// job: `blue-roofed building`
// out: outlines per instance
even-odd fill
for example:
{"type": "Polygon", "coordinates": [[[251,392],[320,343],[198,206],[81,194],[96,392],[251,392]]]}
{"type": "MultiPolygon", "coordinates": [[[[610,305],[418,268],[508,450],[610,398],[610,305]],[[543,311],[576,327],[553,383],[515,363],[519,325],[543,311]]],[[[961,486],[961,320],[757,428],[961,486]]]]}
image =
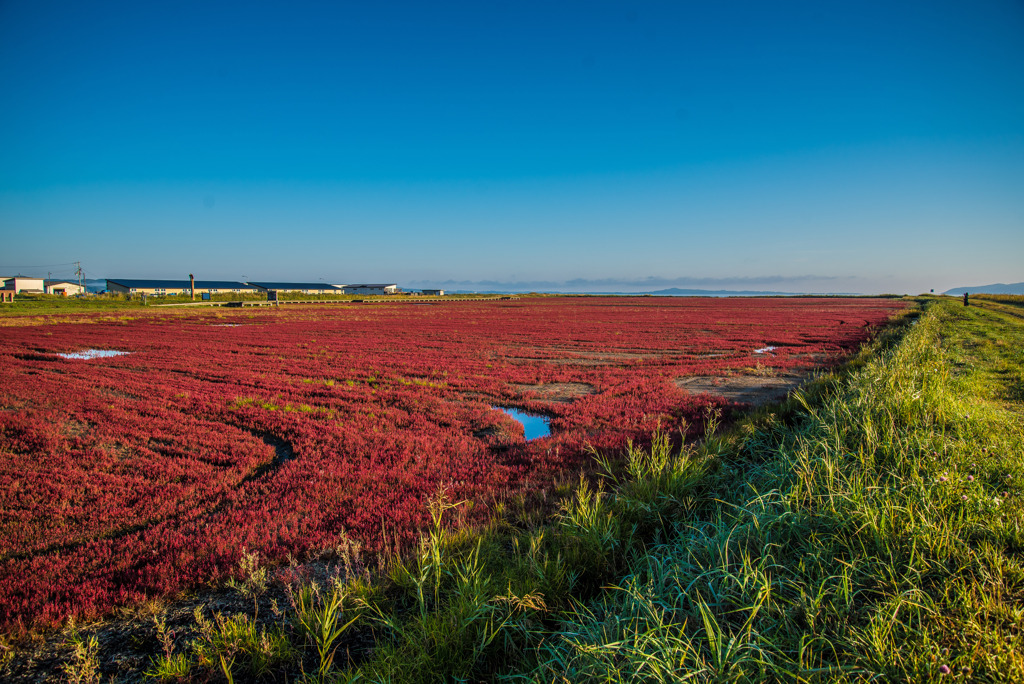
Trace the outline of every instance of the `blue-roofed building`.
{"type": "Polygon", "coordinates": [[[315,283],[275,282],[249,282],[248,285],[255,287],[258,291],[267,292],[271,291],[286,292],[300,292],[306,294],[344,294],[344,290],[335,286],[321,282],[315,283]]]}
{"type": "MultiPolygon", "coordinates": [[[[187,295],[191,294],[190,280],[117,279],[106,279],[108,292],[123,294],[144,294],[152,296],[164,296],[187,295]]],[[[258,290],[249,284],[233,281],[217,281],[195,280],[195,293],[225,294],[238,293],[254,293],[258,290]]]]}

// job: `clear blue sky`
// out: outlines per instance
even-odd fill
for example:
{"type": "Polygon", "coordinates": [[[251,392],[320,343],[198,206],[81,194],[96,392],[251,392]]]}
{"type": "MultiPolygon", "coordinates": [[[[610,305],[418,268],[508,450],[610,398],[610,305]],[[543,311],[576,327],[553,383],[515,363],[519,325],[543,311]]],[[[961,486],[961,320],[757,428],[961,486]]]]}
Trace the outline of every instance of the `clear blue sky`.
{"type": "Polygon", "coordinates": [[[407,3],[28,2],[0,1],[0,273],[70,273],[67,263],[80,259],[89,277],[186,277],[395,282],[407,286],[487,282],[605,290],[663,286],[900,293],[1024,279],[1024,5],[1020,2],[523,2],[407,3]]]}

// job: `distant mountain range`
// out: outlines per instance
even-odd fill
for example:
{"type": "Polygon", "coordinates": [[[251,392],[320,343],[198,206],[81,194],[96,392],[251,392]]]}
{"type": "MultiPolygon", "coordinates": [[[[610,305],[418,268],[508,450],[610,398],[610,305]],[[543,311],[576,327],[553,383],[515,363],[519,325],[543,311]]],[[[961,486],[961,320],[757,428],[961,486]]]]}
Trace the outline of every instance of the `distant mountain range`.
{"type": "Polygon", "coordinates": [[[948,295],[961,295],[965,292],[972,294],[1003,294],[1024,295],[1024,282],[1008,284],[1000,283],[988,285],[969,287],[959,287],[948,290],[942,293],[948,295]]]}
{"type": "Polygon", "coordinates": [[[700,289],[678,288],[673,287],[665,289],[652,291],[638,294],[645,294],[665,296],[791,296],[805,293],[774,291],[742,290],[714,290],[700,289]]]}

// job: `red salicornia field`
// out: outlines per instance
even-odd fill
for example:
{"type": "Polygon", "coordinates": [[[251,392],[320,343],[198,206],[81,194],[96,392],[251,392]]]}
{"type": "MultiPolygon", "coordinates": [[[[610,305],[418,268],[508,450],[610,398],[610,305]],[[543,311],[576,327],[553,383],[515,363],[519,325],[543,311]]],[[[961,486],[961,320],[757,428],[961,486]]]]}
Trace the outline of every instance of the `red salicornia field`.
{"type": "Polygon", "coordinates": [[[686,377],[785,374],[827,365],[853,349],[902,304],[882,299],[563,298],[248,309],[155,309],[0,320],[0,622],[5,627],[43,625],[225,577],[247,549],[269,559],[302,558],[333,547],[347,534],[373,553],[401,549],[415,538],[427,519],[427,502],[443,487],[450,498],[476,501],[475,516],[509,494],[532,494],[574,475],[592,459],[588,446],[611,454],[629,439],[644,441],[657,429],[700,431],[708,412],[731,406],[723,397],[687,392],[686,377]],[[521,426],[495,406],[516,407],[549,416],[553,435],[526,442],[521,426]],[[88,349],[117,350],[127,354],[85,359],[59,356],[88,349]]]}

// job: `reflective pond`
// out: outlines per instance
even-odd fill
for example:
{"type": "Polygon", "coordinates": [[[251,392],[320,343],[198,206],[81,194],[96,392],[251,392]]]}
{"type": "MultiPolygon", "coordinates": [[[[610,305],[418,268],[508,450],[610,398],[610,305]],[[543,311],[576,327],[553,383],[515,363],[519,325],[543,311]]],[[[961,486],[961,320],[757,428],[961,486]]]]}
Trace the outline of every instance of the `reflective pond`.
{"type": "Polygon", "coordinates": [[[551,433],[548,417],[526,413],[515,409],[503,407],[492,407],[504,412],[519,422],[524,426],[525,440],[530,440],[550,435],[551,433]]]}

